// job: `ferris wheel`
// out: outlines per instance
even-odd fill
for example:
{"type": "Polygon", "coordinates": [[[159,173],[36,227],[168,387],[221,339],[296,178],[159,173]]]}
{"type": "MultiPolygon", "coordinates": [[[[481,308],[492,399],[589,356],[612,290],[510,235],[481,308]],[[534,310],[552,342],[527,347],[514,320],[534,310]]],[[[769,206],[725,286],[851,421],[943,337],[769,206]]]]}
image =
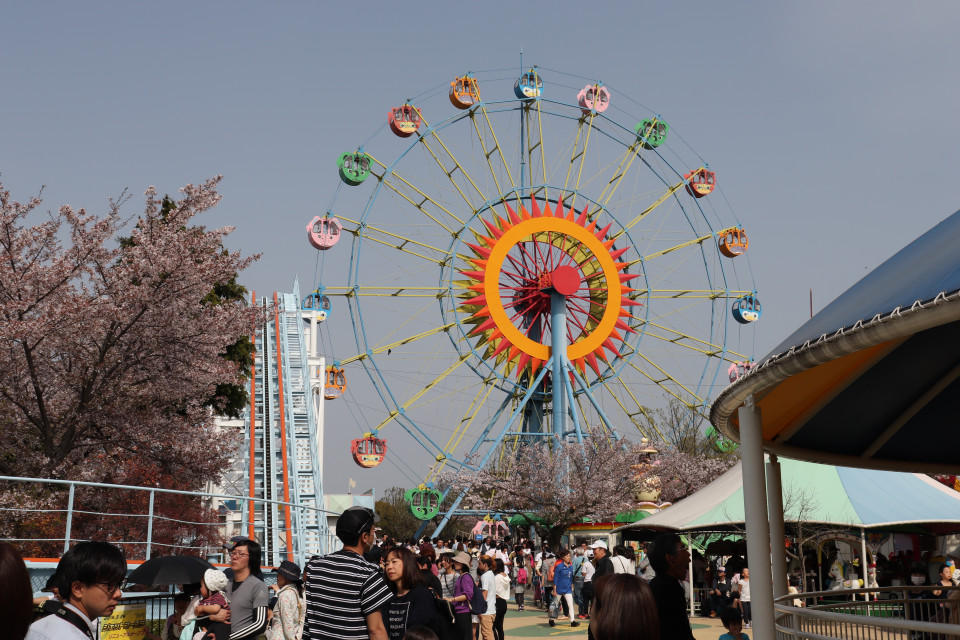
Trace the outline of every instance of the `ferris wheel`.
{"type": "MultiPolygon", "coordinates": [[[[324,307],[352,329],[352,345],[340,344],[331,373],[331,399],[341,396],[347,384],[360,384],[384,406],[378,421],[352,448],[359,465],[372,467],[385,459],[387,433],[405,431],[426,451],[423,481],[406,494],[415,515],[425,520],[436,517],[445,496],[432,482],[443,469],[468,475],[522,441],[538,438],[583,439],[589,427],[599,427],[615,439],[628,430],[652,437],[650,411],[673,399],[695,412],[704,410],[713,394],[750,365],[751,326],[762,314],[747,259],[748,237],[719,190],[717,174],[681,139],[666,118],[621,95],[606,84],[535,67],[518,75],[492,70],[453,78],[411,100],[385,106],[383,124],[361,145],[338,156],[341,183],[325,216],[315,218],[307,228],[314,247],[341,252],[339,273],[323,272],[322,282],[304,301],[305,308],[324,307]]],[[[448,509],[448,517],[459,505],[459,496],[448,509]]]]}

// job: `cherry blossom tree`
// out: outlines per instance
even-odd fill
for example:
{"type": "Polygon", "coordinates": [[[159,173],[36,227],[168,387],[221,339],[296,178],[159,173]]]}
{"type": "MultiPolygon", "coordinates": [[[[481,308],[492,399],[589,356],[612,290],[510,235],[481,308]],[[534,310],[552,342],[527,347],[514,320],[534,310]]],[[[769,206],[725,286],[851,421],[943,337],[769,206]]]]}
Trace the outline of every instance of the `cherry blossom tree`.
{"type": "Polygon", "coordinates": [[[652,465],[641,476],[655,476],[658,480],[661,491],[660,500],[664,502],[676,502],[699,490],[715,480],[735,463],[735,461],[721,458],[694,455],[681,451],[669,449],[657,454],[652,465]]]}
{"type": "Polygon", "coordinates": [[[102,481],[129,478],[126,468],[134,459],[138,467],[193,487],[220,475],[234,442],[234,434],[215,430],[209,403],[220,385],[239,385],[242,374],[236,363],[223,358],[230,346],[253,331],[259,310],[234,297],[210,297],[211,292],[230,283],[254,258],[224,249],[224,240],[233,228],[206,229],[194,220],[219,202],[218,177],[181,189],[180,198],[165,205],[152,186],[146,191],[144,212],[133,223],[120,217],[124,198],[110,202],[106,214],[98,216],[64,205],[41,221],[39,196],[20,204],[0,184],[0,474],[102,481]],[[130,234],[121,241],[120,232],[128,229],[130,234]]]}
{"type": "MultiPolygon", "coordinates": [[[[520,448],[516,453],[503,456],[503,461],[478,472],[471,480],[471,490],[464,500],[464,507],[509,515],[521,514],[553,548],[558,547],[565,529],[588,518],[598,521],[612,521],[617,513],[635,508],[634,492],[636,472],[630,467],[641,459],[634,445],[609,438],[597,429],[582,444],[551,442],[530,443],[520,448]]],[[[452,476],[443,478],[456,486],[460,484],[452,476]]]]}

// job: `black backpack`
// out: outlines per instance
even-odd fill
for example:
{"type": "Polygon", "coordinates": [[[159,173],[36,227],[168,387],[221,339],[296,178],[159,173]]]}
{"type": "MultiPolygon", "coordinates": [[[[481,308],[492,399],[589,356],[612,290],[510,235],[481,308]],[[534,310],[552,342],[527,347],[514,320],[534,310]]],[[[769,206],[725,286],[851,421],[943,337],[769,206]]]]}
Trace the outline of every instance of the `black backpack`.
{"type": "Polygon", "coordinates": [[[487,611],[487,602],[484,597],[478,581],[478,582],[474,587],[473,595],[470,601],[470,612],[475,615],[484,615],[487,611]]]}

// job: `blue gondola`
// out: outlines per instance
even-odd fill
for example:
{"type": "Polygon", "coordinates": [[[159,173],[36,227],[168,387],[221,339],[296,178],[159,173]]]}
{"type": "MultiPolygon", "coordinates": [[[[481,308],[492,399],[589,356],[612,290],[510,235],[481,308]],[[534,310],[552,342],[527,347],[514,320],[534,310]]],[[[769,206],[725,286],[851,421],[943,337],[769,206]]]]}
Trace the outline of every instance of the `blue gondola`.
{"type": "Polygon", "coordinates": [[[318,321],[323,321],[329,318],[332,308],[329,298],[318,291],[314,291],[303,298],[301,309],[305,311],[316,311],[318,321]]]}
{"type": "Polygon", "coordinates": [[[523,100],[529,100],[540,96],[542,92],[543,82],[535,68],[521,75],[515,84],[514,90],[517,97],[523,100]]]}
{"type": "Polygon", "coordinates": [[[732,313],[735,320],[742,324],[746,324],[757,321],[761,315],[761,304],[758,298],[753,294],[748,294],[735,301],[732,307],[732,313]]]}

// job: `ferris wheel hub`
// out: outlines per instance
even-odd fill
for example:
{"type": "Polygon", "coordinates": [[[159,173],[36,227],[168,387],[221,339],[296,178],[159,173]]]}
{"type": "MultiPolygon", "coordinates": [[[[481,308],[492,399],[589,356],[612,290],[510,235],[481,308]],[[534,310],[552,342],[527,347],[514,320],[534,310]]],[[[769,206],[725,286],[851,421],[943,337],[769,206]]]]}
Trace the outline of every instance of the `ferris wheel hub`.
{"type": "Polygon", "coordinates": [[[580,272],[572,266],[566,265],[562,265],[557,267],[550,272],[542,274],[539,279],[540,291],[552,291],[565,296],[575,295],[580,288],[581,281],[580,272]]]}

